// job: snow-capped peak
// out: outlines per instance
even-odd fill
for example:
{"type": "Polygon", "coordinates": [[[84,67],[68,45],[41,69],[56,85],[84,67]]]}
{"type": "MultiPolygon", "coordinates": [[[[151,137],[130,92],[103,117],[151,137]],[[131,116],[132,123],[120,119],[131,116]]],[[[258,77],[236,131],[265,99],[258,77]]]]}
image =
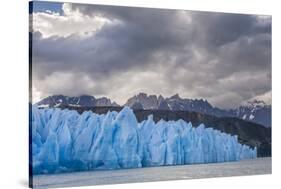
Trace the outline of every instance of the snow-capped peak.
{"type": "Polygon", "coordinates": [[[264,101],[255,99],[254,100],[248,101],[242,104],[242,106],[253,107],[263,107],[267,105],[264,101]]]}

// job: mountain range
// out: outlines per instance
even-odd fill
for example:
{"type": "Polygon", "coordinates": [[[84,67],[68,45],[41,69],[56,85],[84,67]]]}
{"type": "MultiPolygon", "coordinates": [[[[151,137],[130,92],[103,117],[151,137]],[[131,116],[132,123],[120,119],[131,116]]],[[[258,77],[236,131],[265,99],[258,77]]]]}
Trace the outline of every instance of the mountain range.
{"type": "Polygon", "coordinates": [[[37,103],[36,104],[40,107],[54,107],[65,106],[84,107],[103,106],[120,106],[115,102],[110,102],[112,101],[108,98],[104,97],[99,98],[95,98],[94,96],[87,95],[83,95],[75,97],[71,97],[62,95],[52,95],[54,96],[50,96],[43,99],[37,103]]]}
{"type": "MultiPolygon", "coordinates": [[[[271,105],[268,105],[262,101],[256,100],[251,101],[247,103],[236,108],[230,109],[223,109],[212,106],[207,100],[199,99],[192,99],[182,98],[177,94],[170,97],[165,98],[161,95],[148,95],[145,93],[140,93],[128,99],[126,103],[122,106],[128,106],[135,110],[159,110],[182,111],[188,111],[201,113],[210,115],[218,117],[234,117],[248,121],[260,124],[266,127],[271,127],[271,105]]],[[[120,105],[115,102],[113,102],[108,98],[104,97],[98,98],[88,95],[83,95],[76,97],[70,97],[62,95],[54,95],[43,99],[36,104],[40,107],[58,107],[62,106],[81,107],[119,107],[120,105]]]]}
{"type": "Polygon", "coordinates": [[[223,109],[212,106],[207,100],[199,99],[190,99],[182,98],[177,94],[172,96],[168,98],[164,98],[163,96],[159,95],[160,96],[152,95],[148,95],[144,93],[140,93],[130,98],[129,98],[125,105],[130,107],[134,109],[142,109],[146,110],[150,109],[157,110],[155,109],[161,110],[184,111],[190,111],[202,113],[219,117],[234,117],[249,121],[263,125],[267,127],[271,127],[271,105],[268,105],[262,101],[258,100],[249,101],[245,104],[233,109],[223,109]]]}

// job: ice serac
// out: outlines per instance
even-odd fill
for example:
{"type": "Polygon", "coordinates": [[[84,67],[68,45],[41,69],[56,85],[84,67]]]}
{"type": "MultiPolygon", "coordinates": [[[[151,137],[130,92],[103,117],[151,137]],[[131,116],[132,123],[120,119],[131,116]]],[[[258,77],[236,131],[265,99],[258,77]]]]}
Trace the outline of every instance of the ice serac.
{"type": "Polygon", "coordinates": [[[141,167],[203,163],[237,161],[244,159],[257,158],[257,153],[256,148],[252,149],[248,146],[240,144],[236,136],[232,136],[211,128],[207,128],[202,124],[195,128],[191,124],[182,120],[174,121],[167,121],[161,120],[155,124],[152,115],[148,116],[147,120],[138,123],[134,113],[129,107],[125,107],[118,113],[113,111],[100,115],[87,111],[80,114],[72,110],[62,110],[54,108],[40,109],[36,106],[32,106],[32,154],[33,172],[37,174],[104,169],[134,168],[141,167]]]}

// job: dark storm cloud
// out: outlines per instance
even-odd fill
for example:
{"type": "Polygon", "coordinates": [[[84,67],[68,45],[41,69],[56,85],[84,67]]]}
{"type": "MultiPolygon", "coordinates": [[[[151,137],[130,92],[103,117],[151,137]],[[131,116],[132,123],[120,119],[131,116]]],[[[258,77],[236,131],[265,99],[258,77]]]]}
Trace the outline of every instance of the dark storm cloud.
{"type": "Polygon", "coordinates": [[[69,69],[64,66],[76,68],[78,62],[80,68],[89,71],[95,71],[96,73],[103,74],[111,71],[122,70],[129,67],[142,67],[142,64],[148,64],[152,62],[154,52],[161,51],[161,52],[168,51],[168,53],[178,52],[182,51],[181,48],[186,44],[186,40],[190,38],[188,29],[183,27],[182,24],[177,22],[177,14],[174,12],[159,11],[155,10],[154,11],[142,9],[143,11],[133,14],[134,11],[129,10],[130,13],[124,14],[129,9],[116,7],[112,9],[122,9],[116,13],[123,13],[120,16],[103,14],[101,15],[111,18],[115,17],[116,18],[122,19],[120,24],[107,24],[94,36],[84,39],[77,38],[76,36],[71,36],[64,38],[53,37],[45,39],[40,39],[40,34],[35,34],[34,38],[35,56],[39,58],[38,62],[54,62],[57,70],[61,66],[62,69],[69,69]],[[61,65],[57,65],[59,61],[61,65]],[[124,16],[128,17],[126,20],[124,16]],[[187,39],[182,40],[183,37],[187,39]]]}
{"type": "Polygon", "coordinates": [[[261,26],[257,24],[257,17],[249,15],[237,14],[207,13],[209,12],[194,12],[195,19],[194,19],[197,25],[203,25],[203,29],[205,34],[207,44],[213,46],[220,46],[237,40],[242,36],[250,36],[255,35],[261,33],[271,33],[271,29],[270,25],[265,26],[261,26]]]}
{"type": "MultiPolygon", "coordinates": [[[[92,94],[102,94],[109,96],[118,91],[117,85],[124,90],[145,89],[149,92],[155,92],[169,95],[177,92],[188,98],[200,97],[208,99],[216,105],[224,107],[231,107],[243,101],[265,93],[271,91],[271,19],[267,17],[261,17],[246,15],[199,12],[167,10],[88,5],[71,4],[71,11],[77,11],[86,16],[100,16],[108,19],[112,22],[107,23],[94,34],[86,37],[80,37],[76,35],[71,35],[67,37],[54,36],[46,38],[41,37],[40,31],[34,32],[34,60],[36,64],[34,73],[38,81],[42,83],[41,90],[52,91],[50,88],[44,87],[45,80],[54,73],[65,72],[87,76],[89,82],[95,83],[95,87],[87,87],[79,86],[81,91],[89,92],[93,90],[92,94]],[[149,82],[139,82],[138,77],[150,78],[156,79],[149,82]],[[120,78],[129,76],[123,73],[128,73],[132,78],[120,78]],[[158,83],[159,88],[155,87],[158,83]]],[[[73,87],[73,93],[69,85],[67,94],[76,94],[78,89],[73,87]]],[[[63,86],[60,91],[64,92],[63,86]]]]}

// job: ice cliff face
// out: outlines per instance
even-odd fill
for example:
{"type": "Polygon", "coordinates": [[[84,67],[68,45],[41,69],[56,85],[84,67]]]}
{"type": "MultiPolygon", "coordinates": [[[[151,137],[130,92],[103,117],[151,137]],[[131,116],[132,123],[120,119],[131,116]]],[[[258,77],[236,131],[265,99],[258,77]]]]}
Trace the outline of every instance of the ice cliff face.
{"type": "Polygon", "coordinates": [[[104,115],[100,115],[89,112],[85,112],[80,115],[76,111],[55,109],[39,109],[35,106],[32,106],[32,164],[34,174],[103,169],[132,168],[154,166],[187,164],[216,162],[237,161],[243,159],[256,158],[257,151],[239,143],[236,136],[232,136],[210,128],[205,128],[203,124],[194,129],[191,124],[182,120],[174,121],[160,121],[155,123],[152,116],[139,124],[133,112],[130,108],[126,107],[120,112],[109,112],[104,115]]]}

